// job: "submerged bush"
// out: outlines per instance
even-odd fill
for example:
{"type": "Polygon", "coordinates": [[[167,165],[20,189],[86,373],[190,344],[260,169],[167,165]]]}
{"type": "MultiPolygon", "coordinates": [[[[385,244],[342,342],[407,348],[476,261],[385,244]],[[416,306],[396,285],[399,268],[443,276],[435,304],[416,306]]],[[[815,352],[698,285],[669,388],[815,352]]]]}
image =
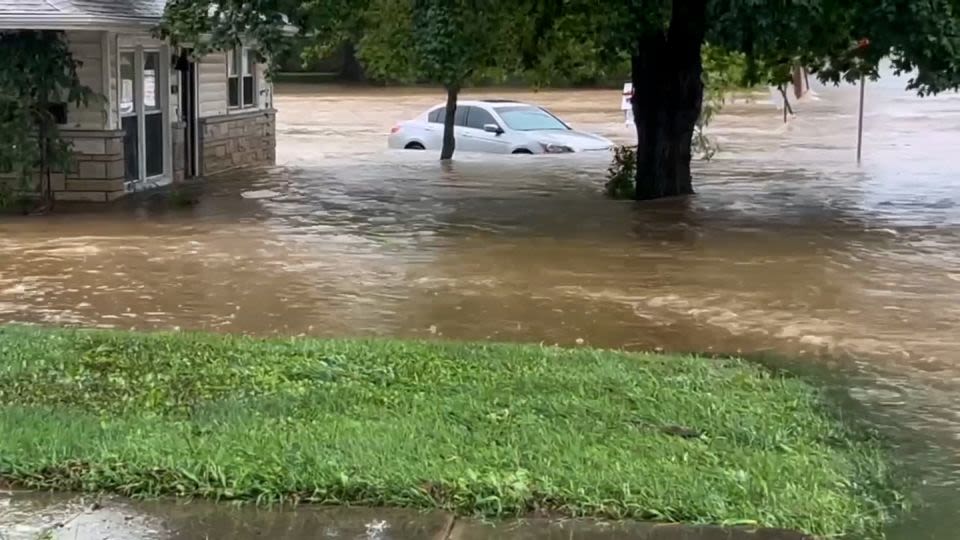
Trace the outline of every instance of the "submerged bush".
{"type": "Polygon", "coordinates": [[[636,152],[635,147],[623,145],[615,149],[613,160],[607,171],[607,181],[605,185],[605,192],[608,197],[615,199],[631,199],[635,198],[636,152]]]}

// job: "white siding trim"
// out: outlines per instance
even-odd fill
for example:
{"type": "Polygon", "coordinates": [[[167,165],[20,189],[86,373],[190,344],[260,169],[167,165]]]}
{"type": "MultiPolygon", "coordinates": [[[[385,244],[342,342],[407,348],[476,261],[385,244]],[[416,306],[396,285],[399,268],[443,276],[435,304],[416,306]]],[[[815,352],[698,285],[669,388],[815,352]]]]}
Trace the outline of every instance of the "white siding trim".
{"type": "Polygon", "coordinates": [[[116,42],[115,34],[108,32],[103,32],[101,38],[102,76],[102,89],[100,93],[105,100],[104,106],[106,116],[105,121],[106,129],[111,130],[119,129],[119,116],[117,106],[114,105],[117,101],[116,84],[116,76],[118,69],[117,59],[114,46],[116,42]]]}
{"type": "Polygon", "coordinates": [[[198,108],[200,117],[205,118],[226,115],[228,111],[227,102],[227,73],[226,54],[222,51],[210,53],[197,60],[198,88],[198,108]]]}
{"type": "MultiPolygon", "coordinates": [[[[180,119],[174,116],[172,100],[174,96],[171,90],[171,82],[175,74],[179,74],[171,64],[171,47],[164,43],[160,48],[160,87],[158,88],[163,126],[163,168],[161,184],[166,185],[172,181],[174,175],[173,164],[173,124],[180,119]]],[[[179,103],[179,91],[175,97],[179,103]]]]}
{"type": "Polygon", "coordinates": [[[134,48],[139,46],[156,49],[166,45],[165,41],[154,38],[148,33],[141,34],[120,34],[119,37],[118,47],[123,48],[134,48]]]}

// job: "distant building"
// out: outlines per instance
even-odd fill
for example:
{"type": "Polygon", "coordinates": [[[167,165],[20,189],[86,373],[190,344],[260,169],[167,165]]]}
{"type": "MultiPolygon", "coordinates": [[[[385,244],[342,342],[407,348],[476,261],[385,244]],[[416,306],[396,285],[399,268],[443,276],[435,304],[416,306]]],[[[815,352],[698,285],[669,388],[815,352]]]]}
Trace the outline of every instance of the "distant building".
{"type": "Polygon", "coordinates": [[[191,58],[188,49],[179,49],[154,37],[152,31],[160,21],[167,0],[0,0],[0,32],[31,30],[62,30],[76,60],[83,62],[79,74],[82,83],[105,98],[84,108],[68,107],[60,126],[65,137],[72,141],[76,160],[71,170],[53,175],[55,200],[110,201],[132,192],[171,183],[187,177],[207,175],[236,168],[275,163],[275,115],[272,86],[265,76],[265,66],[256,62],[256,56],[246,48],[209,54],[197,60],[191,58]]]}

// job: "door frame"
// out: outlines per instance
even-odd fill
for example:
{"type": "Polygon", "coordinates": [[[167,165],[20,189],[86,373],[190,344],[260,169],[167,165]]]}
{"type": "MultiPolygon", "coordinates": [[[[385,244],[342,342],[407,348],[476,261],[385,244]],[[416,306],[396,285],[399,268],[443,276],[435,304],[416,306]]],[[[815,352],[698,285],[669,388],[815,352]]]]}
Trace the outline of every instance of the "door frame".
{"type": "Polygon", "coordinates": [[[467,107],[465,124],[462,128],[461,140],[466,142],[462,145],[463,151],[504,154],[510,153],[512,144],[504,138],[503,124],[505,123],[493,113],[482,107],[472,105],[467,107]],[[501,128],[502,134],[497,134],[490,133],[481,128],[477,128],[469,126],[471,114],[478,110],[483,111],[496,124],[501,128]]]}
{"type": "MultiPolygon", "coordinates": [[[[125,180],[125,188],[129,191],[134,191],[146,184],[160,184],[171,175],[171,149],[172,143],[169,116],[169,63],[168,48],[163,44],[149,45],[124,45],[118,44],[116,72],[118,86],[121,80],[119,56],[128,53],[134,53],[134,108],[137,121],[138,178],[131,180],[125,180]],[[156,53],[158,57],[158,69],[155,98],[158,102],[159,110],[150,115],[161,115],[161,157],[162,169],[159,174],[147,177],[146,168],[147,161],[146,150],[146,121],[144,79],[144,53],[156,53]]],[[[117,106],[118,117],[122,120],[124,116],[120,109],[120,100],[118,95],[117,106]]],[[[118,94],[123,91],[118,87],[118,94]]]]}
{"type": "Polygon", "coordinates": [[[193,49],[186,49],[181,53],[187,57],[187,69],[180,71],[180,93],[178,97],[179,101],[180,119],[184,124],[184,178],[200,177],[200,159],[199,144],[200,140],[199,125],[199,89],[198,64],[192,57],[193,49]]]}
{"type": "MultiPolygon", "coordinates": [[[[119,126],[122,130],[125,118],[135,118],[137,126],[135,135],[137,142],[136,147],[137,177],[133,179],[127,178],[127,170],[130,163],[124,163],[124,186],[141,181],[141,171],[142,153],[140,141],[142,120],[138,111],[140,107],[139,100],[140,91],[138,87],[141,83],[137,70],[138,58],[135,49],[117,49],[117,106],[119,126]],[[122,108],[124,92],[122,68],[123,64],[123,56],[133,53],[133,113],[124,112],[122,108]]],[[[124,159],[129,158],[126,151],[127,147],[126,138],[131,134],[127,133],[124,137],[124,159]]]]}

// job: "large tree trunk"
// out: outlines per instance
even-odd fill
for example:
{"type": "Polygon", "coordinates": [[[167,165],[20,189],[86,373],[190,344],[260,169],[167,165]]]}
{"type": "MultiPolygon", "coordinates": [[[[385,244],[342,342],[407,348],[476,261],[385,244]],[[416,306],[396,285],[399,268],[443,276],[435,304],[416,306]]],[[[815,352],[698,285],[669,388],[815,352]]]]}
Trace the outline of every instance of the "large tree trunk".
{"type": "Polygon", "coordinates": [[[447,88],[447,98],[444,124],[443,141],[441,155],[441,160],[450,160],[453,156],[455,149],[455,118],[457,107],[457,101],[460,87],[452,86],[447,88]]]}
{"type": "Polygon", "coordinates": [[[49,123],[51,122],[50,113],[50,104],[48,95],[44,91],[38,99],[40,112],[36,116],[38,141],[40,158],[39,163],[39,190],[40,194],[39,205],[43,210],[48,210],[52,205],[53,198],[52,187],[50,180],[50,130],[49,123]]]}
{"type": "Polygon", "coordinates": [[[356,54],[356,48],[353,42],[348,41],[342,47],[342,63],[340,75],[341,80],[358,83],[362,82],[366,82],[366,75],[363,66],[359,61],[356,54]]]}
{"type": "Polygon", "coordinates": [[[633,106],[638,140],[637,159],[636,200],[645,200],[693,194],[690,166],[692,138],[696,122],[701,112],[703,95],[701,48],[705,37],[707,0],[673,0],[669,30],[648,35],[637,41],[637,49],[632,58],[633,106]]]}

